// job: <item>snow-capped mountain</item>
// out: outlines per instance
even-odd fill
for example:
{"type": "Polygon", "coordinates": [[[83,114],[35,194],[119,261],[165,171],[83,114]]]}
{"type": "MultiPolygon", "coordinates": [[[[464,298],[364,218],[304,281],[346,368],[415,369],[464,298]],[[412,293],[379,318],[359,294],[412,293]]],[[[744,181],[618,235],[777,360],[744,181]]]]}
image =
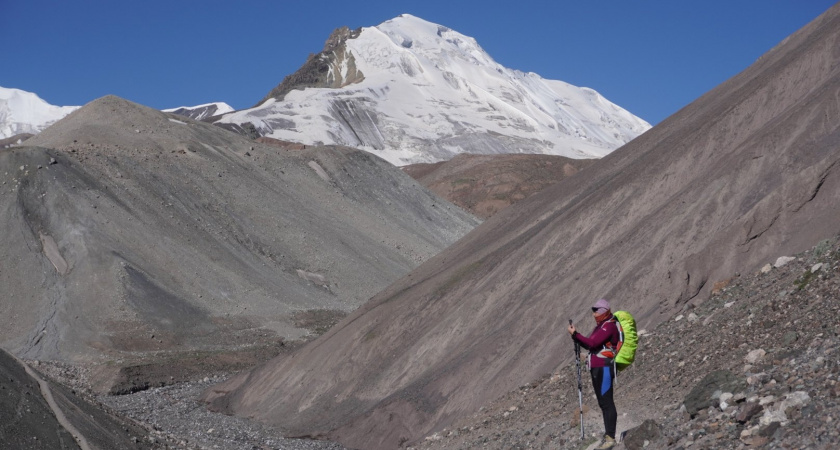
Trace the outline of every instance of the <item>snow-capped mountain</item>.
{"type": "Polygon", "coordinates": [[[397,165],[445,160],[459,153],[542,153],[578,158],[602,157],[648,129],[649,124],[609,101],[593,90],[507,68],[495,62],[473,39],[447,28],[407,14],[375,26],[352,31],[346,28],[336,30],[321,53],[311,57],[298,72],[288,77],[257,106],[225,115],[217,124],[278,139],[309,144],[341,144],[368,150],[397,165]]]}
{"type": "Polygon", "coordinates": [[[231,106],[223,102],[214,102],[216,103],[211,103],[194,106],[182,106],[177,108],[165,109],[162,111],[184,116],[197,120],[202,120],[214,116],[231,112],[235,110],[231,106]]]}
{"type": "Polygon", "coordinates": [[[17,89],[0,87],[0,139],[22,134],[36,134],[60,119],[79,108],[79,106],[55,106],[48,103],[33,93],[17,89]]]}

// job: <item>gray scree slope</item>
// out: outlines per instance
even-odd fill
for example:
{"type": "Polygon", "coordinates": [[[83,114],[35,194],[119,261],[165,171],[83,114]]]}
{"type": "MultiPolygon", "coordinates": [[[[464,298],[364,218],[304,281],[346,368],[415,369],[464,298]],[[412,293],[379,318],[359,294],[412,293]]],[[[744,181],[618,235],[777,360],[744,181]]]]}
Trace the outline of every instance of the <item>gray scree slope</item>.
{"type": "Polygon", "coordinates": [[[290,152],[254,142],[206,123],[156,111],[110,95],[90,103],[27,142],[30,146],[0,151],[0,173],[4,182],[0,195],[0,222],[5,231],[0,246],[2,298],[0,302],[0,345],[26,358],[80,361],[162,350],[234,348],[252,343],[256,334],[272,333],[295,339],[306,331],[295,328],[289,317],[297,311],[313,309],[353,310],[377,292],[472,229],[480,221],[439,198],[384,161],[356,149],[333,147],[290,152]]]}
{"type": "Polygon", "coordinates": [[[705,299],[713,283],[762,264],[779,255],[800,252],[840,230],[840,4],[768,52],[753,65],[590,168],[496,214],[464,238],[389,287],[326,334],[291,356],[281,357],[204,393],[214,408],[277,424],[303,435],[325,435],[356,448],[392,448],[412,442],[472,412],[493,399],[544,374],[572,356],[565,327],[570,317],[582,323],[592,302],[601,296],[611,299],[616,308],[634,311],[641,328],[652,326],[688,304],[705,299]]]}

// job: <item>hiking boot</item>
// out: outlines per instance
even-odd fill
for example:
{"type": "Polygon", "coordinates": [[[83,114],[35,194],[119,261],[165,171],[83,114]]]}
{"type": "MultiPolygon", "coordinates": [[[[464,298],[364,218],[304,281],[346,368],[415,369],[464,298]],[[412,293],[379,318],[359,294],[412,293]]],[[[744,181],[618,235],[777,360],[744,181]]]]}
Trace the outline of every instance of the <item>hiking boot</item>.
{"type": "Polygon", "coordinates": [[[615,442],[614,438],[613,438],[609,436],[604,436],[604,439],[600,446],[596,447],[596,450],[606,450],[611,449],[615,446],[616,442],[615,442]]]}

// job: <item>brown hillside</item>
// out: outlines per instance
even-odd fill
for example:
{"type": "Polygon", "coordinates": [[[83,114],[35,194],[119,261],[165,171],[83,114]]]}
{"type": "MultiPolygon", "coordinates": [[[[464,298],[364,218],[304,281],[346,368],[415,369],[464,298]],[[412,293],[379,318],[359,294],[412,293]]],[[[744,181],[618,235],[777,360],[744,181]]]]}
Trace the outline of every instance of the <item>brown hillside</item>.
{"type": "Polygon", "coordinates": [[[567,177],[592,164],[595,160],[570,159],[561,156],[526,154],[500,154],[490,155],[460,154],[448,161],[428,164],[415,164],[402,167],[403,171],[437,194],[477,216],[486,219],[503,209],[567,177]]]}
{"type": "Polygon", "coordinates": [[[386,289],[319,339],[289,357],[280,358],[209,391],[206,397],[215,408],[277,424],[304,435],[326,435],[356,448],[396,448],[446,426],[506,392],[537,378],[570,358],[565,327],[569,318],[581,322],[593,300],[607,296],[617,308],[633,310],[641,328],[650,328],[686,306],[706,298],[714,282],[754,269],[776,255],[798,253],[840,230],[840,26],[840,4],[781,43],[745,70],[591,167],[584,181],[568,178],[495,215],[464,238],[386,289]]]}

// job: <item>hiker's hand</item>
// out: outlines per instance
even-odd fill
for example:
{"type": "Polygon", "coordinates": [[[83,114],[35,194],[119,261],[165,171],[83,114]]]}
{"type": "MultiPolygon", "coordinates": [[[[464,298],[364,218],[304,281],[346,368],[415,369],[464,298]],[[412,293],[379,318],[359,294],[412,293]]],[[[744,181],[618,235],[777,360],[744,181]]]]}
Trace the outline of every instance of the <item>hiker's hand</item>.
{"type": "Polygon", "coordinates": [[[572,336],[575,334],[576,330],[575,326],[572,324],[571,323],[568,327],[568,331],[571,336],[572,336]]]}

